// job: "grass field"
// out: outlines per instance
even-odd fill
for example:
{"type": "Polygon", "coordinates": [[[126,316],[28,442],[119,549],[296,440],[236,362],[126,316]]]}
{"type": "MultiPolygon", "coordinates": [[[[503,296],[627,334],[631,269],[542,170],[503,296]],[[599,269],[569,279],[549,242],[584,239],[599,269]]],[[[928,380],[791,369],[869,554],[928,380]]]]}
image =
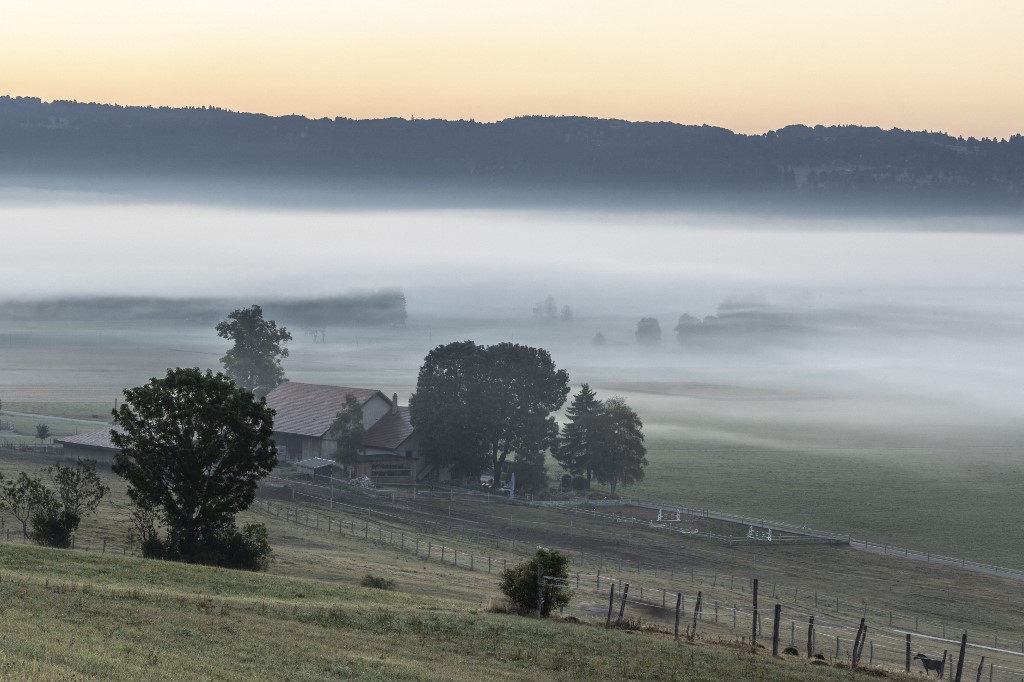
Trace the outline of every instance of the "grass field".
{"type": "Polygon", "coordinates": [[[430,597],[400,578],[398,591],[388,592],[327,581],[252,574],[121,557],[0,545],[3,645],[0,651],[0,676],[9,680],[358,679],[396,680],[561,679],[738,680],[799,680],[868,679],[872,675],[808,665],[805,659],[777,660],[737,648],[672,642],[670,637],[619,631],[556,620],[547,621],[487,612],[480,600],[430,597]]]}
{"type": "MultiPolygon", "coordinates": [[[[674,593],[686,594],[684,627],[692,615],[695,594],[702,591],[706,614],[699,628],[706,642],[732,641],[749,634],[750,578],[760,578],[764,609],[777,602],[784,605],[784,645],[789,643],[791,621],[800,650],[807,613],[817,615],[820,650],[833,656],[831,638],[840,635],[845,658],[859,617],[867,615],[872,631],[871,642],[876,661],[900,667],[902,647],[885,615],[895,613],[894,629],[905,628],[929,635],[952,637],[966,628],[974,642],[1016,649],[1024,638],[1018,618],[1024,603],[1019,583],[1000,578],[861,552],[846,547],[727,544],[672,534],[640,524],[620,524],[582,514],[460,499],[372,496],[361,490],[344,489],[339,493],[334,510],[274,502],[275,514],[253,509],[239,519],[266,522],[276,557],[269,574],[286,579],[325,581],[308,594],[343,587],[361,595],[359,580],[368,573],[395,579],[399,591],[410,596],[409,608],[421,598],[443,604],[449,612],[500,620],[501,616],[481,613],[496,591],[498,563],[489,574],[483,557],[507,558],[509,565],[531,553],[536,546],[558,547],[571,553],[571,573],[582,572],[581,588],[564,614],[586,622],[603,622],[609,582],[620,579],[633,584],[627,618],[671,630],[674,593]],[[383,532],[349,533],[349,523],[357,530],[367,523],[383,532]],[[604,581],[601,591],[589,587],[599,569],[604,581]],[[734,605],[739,610],[738,627],[734,627],[729,612],[734,605]],[[467,553],[476,555],[476,570],[468,570],[467,553]],[[434,546],[430,560],[424,558],[428,539],[434,546]],[[448,547],[447,559],[440,561],[440,544],[448,547]],[[415,555],[414,538],[421,538],[420,555],[415,555]],[[454,548],[459,550],[458,566],[452,566],[454,548]]],[[[121,508],[125,489],[119,478],[107,474],[113,495],[79,530],[76,553],[92,567],[105,538],[108,556],[121,554],[126,544],[127,524],[121,508]]],[[[0,469],[5,475],[39,466],[38,458],[22,453],[3,453],[0,469]]],[[[134,585],[167,590],[170,579],[146,568],[134,585]]],[[[983,651],[994,664],[1013,670],[1024,669],[1014,657],[983,651]]],[[[105,569],[79,568],[76,580],[102,582],[105,569]]],[[[915,640],[916,648],[935,654],[935,642],[915,640]]],[[[222,593],[201,583],[195,588],[203,597],[222,593]]],[[[971,649],[968,660],[976,666],[979,652],[971,649]]],[[[222,649],[224,657],[240,653],[222,649]]]]}

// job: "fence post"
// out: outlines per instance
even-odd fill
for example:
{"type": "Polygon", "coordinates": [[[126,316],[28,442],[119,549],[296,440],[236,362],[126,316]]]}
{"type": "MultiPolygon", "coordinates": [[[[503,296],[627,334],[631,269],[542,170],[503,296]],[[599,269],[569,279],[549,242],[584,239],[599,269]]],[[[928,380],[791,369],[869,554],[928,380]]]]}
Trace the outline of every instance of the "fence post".
{"type": "Polygon", "coordinates": [[[908,632],[906,635],[905,654],[905,672],[910,672],[911,668],[911,636],[908,632]]]}
{"type": "Polygon", "coordinates": [[[752,631],[751,646],[756,648],[756,643],[758,627],[758,579],[753,579],[752,586],[752,631]]]}
{"type": "Polygon", "coordinates": [[[106,541],[104,538],[102,545],[102,553],[104,553],[105,555],[106,541]]]}
{"type": "Polygon", "coordinates": [[[965,631],[962,636],[955,678],[955,682],[961,682],[967,639],[967,634],[965,631]]]}
{"type": "Polygon", "coordinates": [[[781,604],[776,604],[774,608],[773,630],[772,653],[773,657],[778,657],[779,641],[779,632],[781,613],[781,604]]]}
{"type": "Polygon", "coordinates": [[[675,615],[674,637],[677,642],[679,638],[679,624],[682,600],[682,594],[677,592],[677,599],[675,615]]]}
{"type": "Polygon", "coordinates": [[[697,601],[696,602],[693,615],[693,635],[696,636],[698,618],[701,616],[702,606],[702,592],[698,591],[697,601]]]}
{"type": "Polygon", "coordinates": [[[813,656],[813,648],[814,626],[814,616],[810,615],[808,620],[807,641],[807,657],[810,658],[813,656]]]}
{"type": "Polygon", "coordinates": [[[861,618],[860,622],[854,642],[853,649],[851,653],[851,663],[852,667],[856,668],[859,660],[859,651],[866,633],[865,618],[861,618]]]}
{"type": "MultiPolygon", "coordinates": [[[[537,581],[536,589],[537,593],[536,610],[536,614],[539,618],[542,614],[544,582],[543,579],[543,566],[538,563],[536,579],[537,581]]],[[[443,547],[442,545],[442,557],[443,555],[443,547]]]]}
{"type": "MultiPolygon", "coordinates": [[[[615,588],[615,583],[612,581],[610,589],[609,603],[606,621],[606,627],[609,627],[614,604],[615,588]]],[[[676,634],[677,639],[678,637],[678,627],[677,625],[676,634]]]]}
{"type": "Polygon", "coordinates": [[[628,596],[629,587],[629,583],[625,583],[622,593],[621,597],[619,613],[616,622],[617,627],[621,625],[624,615],[624,611],[626,603],[628,596]]]}
{"type": "Polygon", "coordinates": [[[488,572],[490,575],[491,571],[491,564],[492,560],[490,556],[487,557],[488,563],[488,572]]]}

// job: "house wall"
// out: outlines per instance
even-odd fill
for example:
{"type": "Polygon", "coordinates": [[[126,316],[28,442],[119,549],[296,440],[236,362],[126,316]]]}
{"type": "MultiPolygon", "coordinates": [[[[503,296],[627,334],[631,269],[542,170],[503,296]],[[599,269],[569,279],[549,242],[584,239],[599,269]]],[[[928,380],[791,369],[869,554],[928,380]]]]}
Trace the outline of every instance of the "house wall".
{"type": "Polygon", "coordinates": [[[363,414],[363,428],[368,429],[390,411],[391,407],[390,403],[378,394],[375,395],[362,406],[363,414]]]}
{"type": "Polygon", "coordinates": [[[415,482],[417,474],[417,459],[389,453],[366,455],[359,458],[356,463],[355,470],[356,477],[367,476],[377,485],[397,484],[410,484],[415,482]]]}
{"type": "Polygon", "coordinates": [[[325,439],[278,432],[274,432],[273,437],[277,446],[282,446],[286,448],[288,461],[297,461],[322,456],[326,458],[332,457],[323,454],[325,439]]]}
{"type": "Polygon", "coordinates": [[[65,458],[71,460],[94,460],[99,464],[112,464],[117,450],[111,449],[83,446],[72,444],[62,444],[62,453],[65,458]]]}

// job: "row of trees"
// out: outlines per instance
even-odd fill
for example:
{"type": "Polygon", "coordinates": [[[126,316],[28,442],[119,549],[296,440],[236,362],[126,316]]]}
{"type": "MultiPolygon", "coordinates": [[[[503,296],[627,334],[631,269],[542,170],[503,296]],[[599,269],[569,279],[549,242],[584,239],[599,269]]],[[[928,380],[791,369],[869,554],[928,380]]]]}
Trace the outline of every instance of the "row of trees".
{"type": "Polygon", "coordinates": [[[418,377],[416,392],[410,398],[411,416],[429,464],[439,469],[450,467],[454,478],[470,478],[489,471],[495,486],[499,486],[507,467],[517,474],[517,485],[537,489],[545,484],[544,452],[550,449],[565,471],[610,485],[612,489],[641,480],[646,463],[641,420],[621,397],[601,402],[585,384],[569,408],[567,425],[561,432],[553,414],[563,406],[570,392],[568,372],[557,369],[547,350],[507,342],[486,346],[467,341],[438,346],[427,355],[418,377]]]}
{"type": "Polygon", "coordinates": [[[100,502],[109,491],[95,470],[95,461],[79,461],[77,466],[71,467],[58,464],[44,469],[45,479],[22,472],[16,478],[10,479],[0,474],[0,508],[10,512],[20,524],[23,537],[47,546],[60,547],[70,547],[72,536],[78,528],[82,519],[96,510],[100,502]]]}
{"type": "Polygon", "coordinates": [[[642,480],[647,462],[641,418],[619,396],[603,401],[599,400],[588,384],[583,384],[566,411],[567,421],[552,453],[556,461],[571,475],[585,477],[588,488],[592,480],[608,485],[613,495],[619,485],[628,485],[642,480]]]}

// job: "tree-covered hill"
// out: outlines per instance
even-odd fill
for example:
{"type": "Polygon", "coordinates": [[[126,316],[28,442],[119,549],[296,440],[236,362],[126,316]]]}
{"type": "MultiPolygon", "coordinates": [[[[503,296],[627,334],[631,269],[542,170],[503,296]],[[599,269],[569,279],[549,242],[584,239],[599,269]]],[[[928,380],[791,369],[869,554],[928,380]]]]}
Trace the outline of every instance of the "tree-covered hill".
{"type": "Polygon", "coordinates": [[[101,190],[243,195],[255,185],[273,189],[260,200],[274,200],[274,191],[298,193],[298,201],[423,204],[456,206],[493,204],[540,205],[707,206],[804,208],[919,209],[1015,213],[1024,209],[1024,138],[1017,134],[1008,140],[960,138],[945,134],[849,126],[791,126],[759,135],[742,135],[718,127],[574,117],[526,116],[487,124],[470,121],[278,117],[208,108],[130,107],[0,96],[0,186],[57,186],[101,190]]]}

